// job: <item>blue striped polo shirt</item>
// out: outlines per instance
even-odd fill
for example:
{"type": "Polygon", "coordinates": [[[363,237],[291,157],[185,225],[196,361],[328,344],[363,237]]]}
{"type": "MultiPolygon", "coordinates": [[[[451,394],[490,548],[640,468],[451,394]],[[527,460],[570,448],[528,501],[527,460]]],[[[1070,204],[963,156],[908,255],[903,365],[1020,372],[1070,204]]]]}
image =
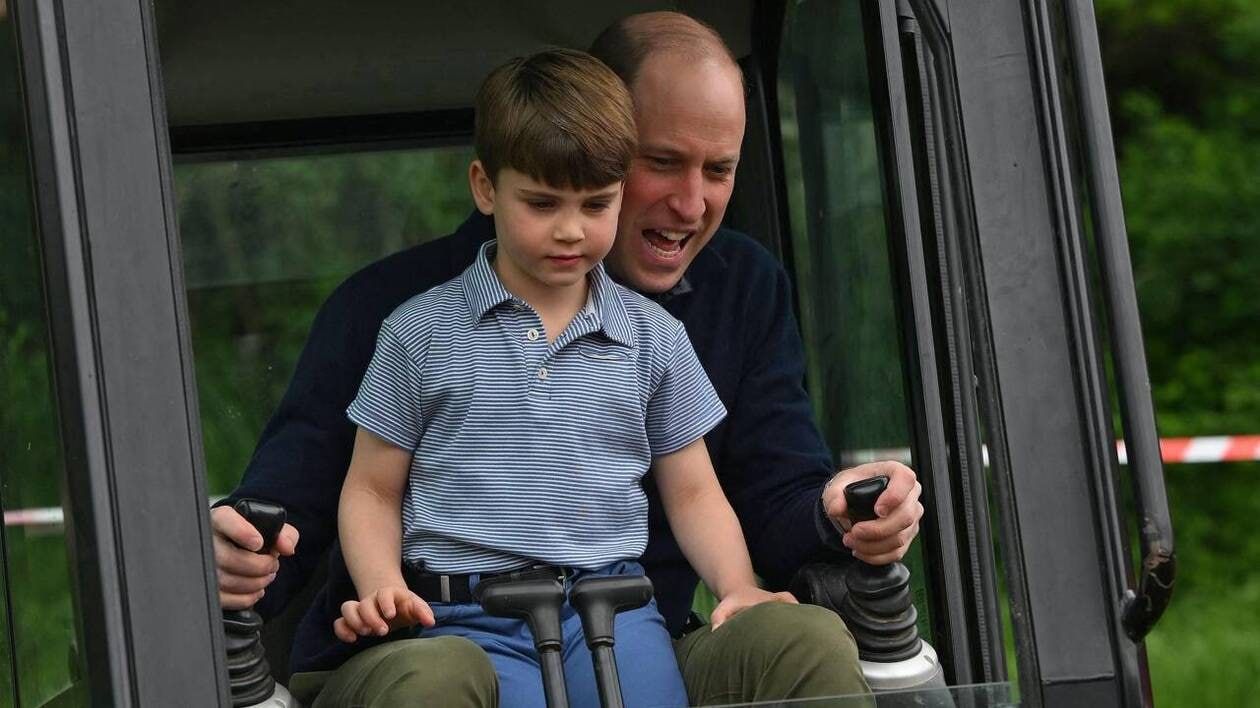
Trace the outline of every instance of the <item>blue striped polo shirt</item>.
{"type": "Polygon", "coordinates": [[[474,263],[460,276],[408,300],[384,320],[370,366],[347,413],[354,423],[413,454],[403,506],[403,558],[408,562],[423,561],[428,571],[447,573],[496,572],[538,562],[594,569],[617,560],[640,557],[647,542],[648,503],[640,482],[654,457],[677,451],[708,433],[727,413],[696,357],[682,324],[654,302],[611,281],[601,263],[588,275],[589,295],[585,305],[555,341],[548,344],[539,315],[504,288],[493,269],[494,241],[483,244],[474,263]]]}

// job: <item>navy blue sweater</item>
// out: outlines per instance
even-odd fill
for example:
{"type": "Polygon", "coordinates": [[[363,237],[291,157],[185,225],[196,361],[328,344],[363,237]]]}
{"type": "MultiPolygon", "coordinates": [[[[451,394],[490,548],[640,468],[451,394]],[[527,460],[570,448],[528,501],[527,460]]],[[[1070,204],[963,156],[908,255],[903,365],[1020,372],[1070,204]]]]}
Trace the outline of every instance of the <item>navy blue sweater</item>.
{"type": "MultiPolygon", "coordinates": [[[[834,530],[821,516],[820,490],[834,468],[814,421],[803,383],[803,352],[791,305],[791,293],[785,272],[765,249],[745,235],[722,228],[696,258],[684,278],[689,287],[661,299],[665,308],[684,323],[698,356],[730,415],[705,437],[719,479],[742,524],[757,573],[773,587],[782,587],[799,566],[837,542],[834,530]]],[[[345,414],[371,358],[380,324],[403,301],[459,274],[474,260],[478,245],[493,236],[491,220],[475,212],[454,234],[383,259],[356,273],[336,289],[319,311],[286,394],[266,428],[241,484],[224,503],[248,496],[284,505],[301,536],[295,556],[282,560],[280,571],[257,608],[266,618],[275,614],[301,589],[323,556],[331,550],[329,579],[300,624],[291,653],[293,671],[329,670],[376,641],[364,638],[352,645],[340,643],[331,632],[342,601],[356,597],[337,544],[337,502],[352,451],[355,428],[345,414]]],[[[648,544],[642,562],[655,585],[659,609],[676,635],[685,621],[697,580],[670,531],[649,475],[644,481],[650,503],[648,544]]]]}

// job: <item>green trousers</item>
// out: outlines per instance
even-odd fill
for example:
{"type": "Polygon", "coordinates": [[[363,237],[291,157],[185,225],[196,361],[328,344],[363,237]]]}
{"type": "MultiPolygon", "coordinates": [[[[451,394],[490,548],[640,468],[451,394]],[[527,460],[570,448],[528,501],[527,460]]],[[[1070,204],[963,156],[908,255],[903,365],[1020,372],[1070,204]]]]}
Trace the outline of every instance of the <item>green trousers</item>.
{"type": "MultiPolygon", "coordinates": [[[[705,626],[676,641],[675,649],[691,702],[695,705],[727,704],[869,693],[858,665],[856,645],[842,621],[831,611],[814,606],[771,603],[755,606],[735,616],[714,632],[705,626]]],[[[488,657],[474,643],[456,636],[395,641],[363,651],[335,671],[294,674],[288,688],[303,705],[317,708],[349,706],[366,707],[413,705],[488,707],[498,704],[498,682],[488,657]]],[[[874,705],[872,700],[843,701],[844,706],[874,705]]]]}

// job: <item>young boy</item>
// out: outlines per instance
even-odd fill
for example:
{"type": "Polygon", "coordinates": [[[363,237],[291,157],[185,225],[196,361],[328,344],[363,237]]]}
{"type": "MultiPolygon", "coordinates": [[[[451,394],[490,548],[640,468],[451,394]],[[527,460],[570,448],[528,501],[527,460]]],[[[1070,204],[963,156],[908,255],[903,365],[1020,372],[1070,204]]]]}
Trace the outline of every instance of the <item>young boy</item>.
{"type": "MultiPolygon", "coordinates": [[[[795,601],[757,588],[738,521],[719,487],[702,438],[725,414],[680,324],[654,303],[610,281],[600,262],[613,245],[624,177],[637,146],[630,94],[610,69],[582,52],[553,50],[508,63],[488,76],[476,99],[475,159],[468,174],[477,209],[494,218],[495,236],[461,276],[405,302],[382,324],[377,349],[348,415],[359,427],[338,514],[344,555],[360,599],[345,603],[333,629],[343,641],[420,624],[420,636],[466,636],[488,652],[499,676],[502,705],[542,705],[543,695],[533,642],[522,621],[490,617],[470,598],[481,579],[505,573],[572,580],[586,575],[637,574],[647,538],[647,501],[640,482],[650,467],[674,534],[689,561],[721,601],[713,615],[714,628],[740,610],[763,601],[795,601]]],[[[617,616],[617,651],[627,705],[686,705],[687,699],[665,624],[653,604],[617,616]]],[[[565,671],[573,705],[595,705],[598,692],[576,613],[564,607],[565,671]]]]}

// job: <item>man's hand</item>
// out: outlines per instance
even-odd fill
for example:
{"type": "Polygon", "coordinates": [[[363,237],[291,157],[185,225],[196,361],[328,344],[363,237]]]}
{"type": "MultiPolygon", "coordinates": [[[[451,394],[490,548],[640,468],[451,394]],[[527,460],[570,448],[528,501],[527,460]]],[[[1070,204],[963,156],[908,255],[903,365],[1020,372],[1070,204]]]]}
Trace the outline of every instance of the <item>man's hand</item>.
{"type": "Polygon", "coordinates": [[[856,558],[874,565],[884,565],[902,559],[918,532],[923,507],[919,500],[922,489],[912,469],[896,461],[880,461],[860,465],[837,473],[824,488],[822,499],[827,515],[844,531],[843,542],[856,558]],[[843,491],[848,484],[880,475],[888,475],[889,485],[875,502],[876,519],[855,524],[849,519],[847,504],[843,491]]]}
{"type": "Polygon", "coordinates": [[[779,592],[775,593],[763,590],[755,586],[750,586],[733,591],[725,595],[710,615],[711,630],[716,630],[723,623],[741,611],[755,605],[770,602],[780,602],[790,604],[798,604],[797,599],[791,594],[787,592],[779,592]]]}
{"type": "Polygon", "coordinates": [[[243,517],[231,507],[221,506],[211,510],[214,549],[221,605],[224,609],[237,610],[252,607],[264,594],[265,589],[275,577],[279,567],[279,556],[291,556],[295,551],[299,535],[294,527],[285,523],[271,551],[266,554],[257,553],[264,543],[261,534],[243,517]]]}
{"type": "Polygon", "coordinates": [[[436,623],[430,605],[406,587],[388,586],[369,593],[358,601],[346,601],[341,605],[342,616],[334,621],[334,633],[342,642],[353,643],[360,636],[374,635],[383,636],[392,630],[417,624],[430,627],[436,623]]]}

